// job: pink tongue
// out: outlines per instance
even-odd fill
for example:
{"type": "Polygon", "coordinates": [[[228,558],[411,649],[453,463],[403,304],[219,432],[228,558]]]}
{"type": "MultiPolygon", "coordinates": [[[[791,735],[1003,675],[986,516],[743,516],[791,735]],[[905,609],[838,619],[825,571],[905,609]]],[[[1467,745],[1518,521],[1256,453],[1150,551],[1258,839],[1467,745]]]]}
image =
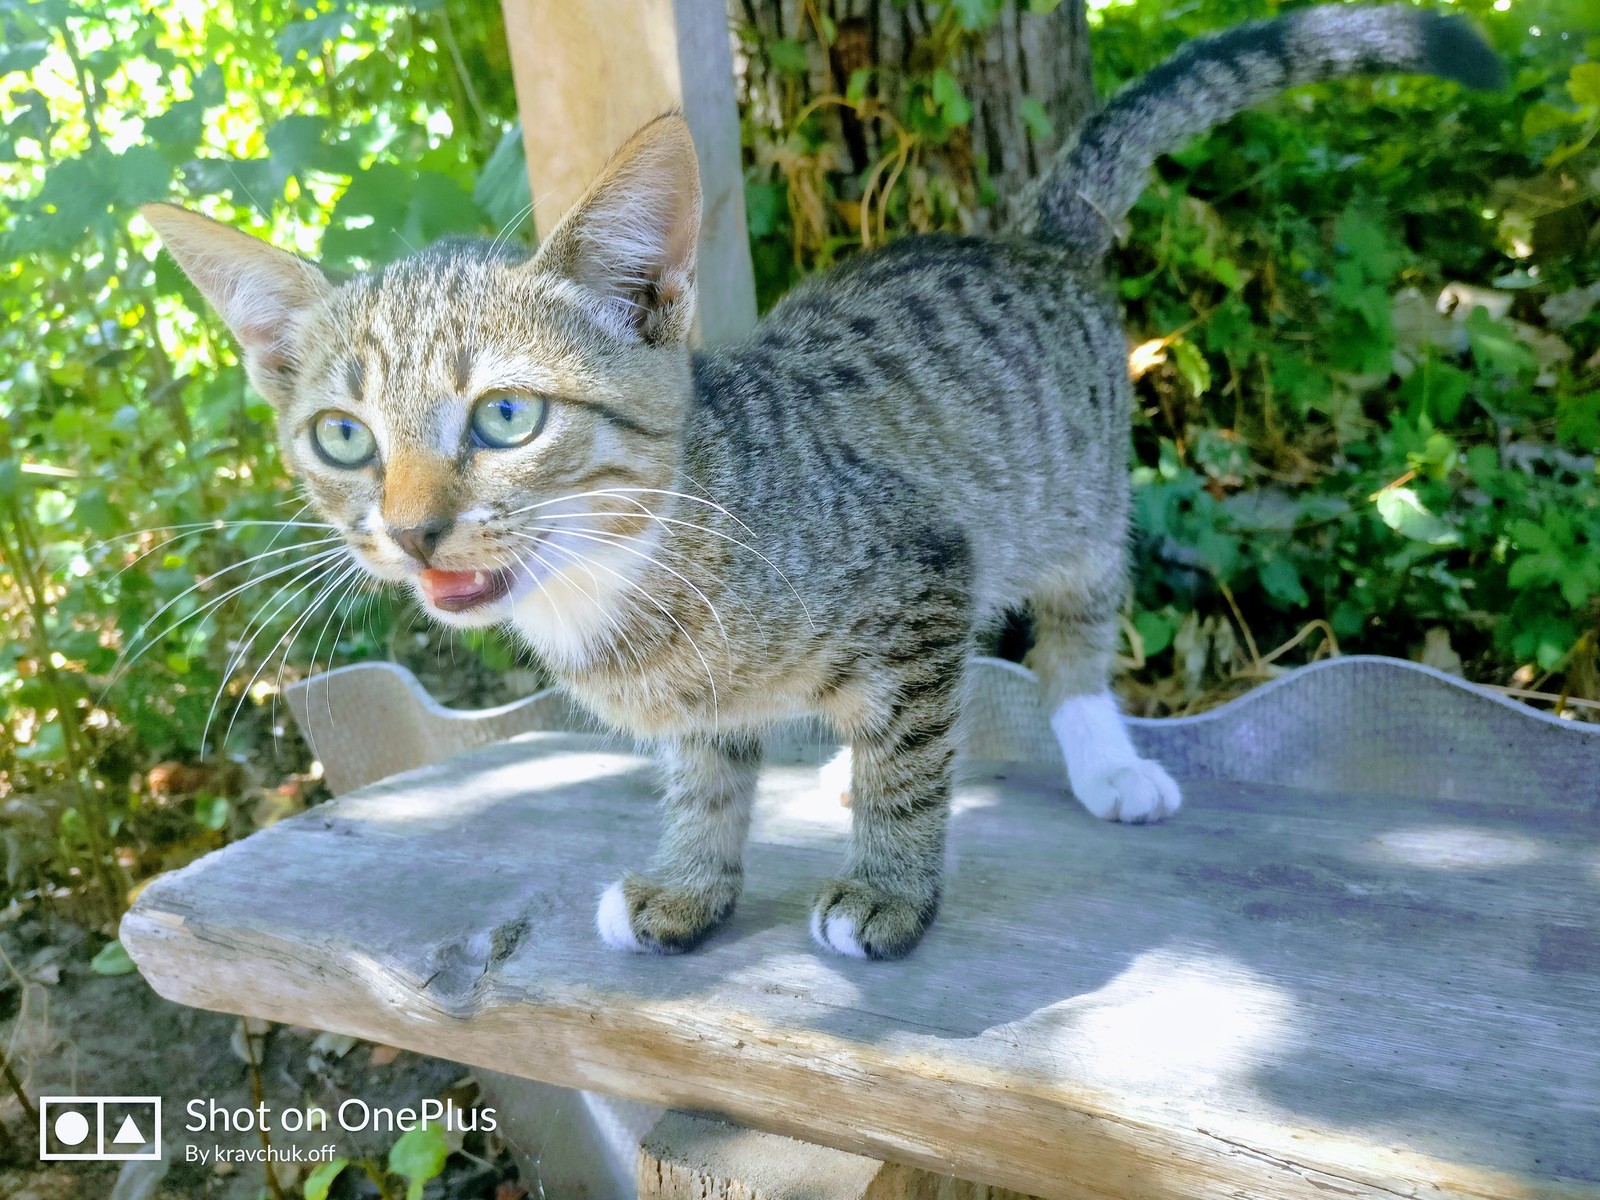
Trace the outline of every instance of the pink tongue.
{"type": "Polygon", "coordinates": [[[444,606],[453,602],[458,604],[487,592],[495,585],[495,578],[491,573],[471,570],[461,571],[450,571],[435,569],[427,569],[420,573],[420,581],[424,590],[435,604],[444,606]]]}

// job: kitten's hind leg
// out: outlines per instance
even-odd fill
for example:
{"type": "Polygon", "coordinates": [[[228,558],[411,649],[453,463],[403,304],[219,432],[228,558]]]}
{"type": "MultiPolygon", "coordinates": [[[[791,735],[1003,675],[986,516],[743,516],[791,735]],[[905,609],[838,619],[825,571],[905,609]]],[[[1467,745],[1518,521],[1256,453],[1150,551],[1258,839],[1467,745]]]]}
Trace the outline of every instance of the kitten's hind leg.
{"type": "Polygon", "coordinates": [[[1040,677],[1053,731],[1062,749],[1071,790],[1086,809],[1099,818],[1137,824],[1164,819],[1181,807],[1181,789],[1158,763],[1137,755],[1107,681],[1117,633],[1116,603],[1121,575],[1110,572],[1104,584],[1087,588],[1066,585],[1036,593],[1028,599],[1036,622],[1036,640],[1028,662],[1040,677]]]}
{"type": "Polygon", "coordinates": [[[689,735],[669,745],[664,759],[669,783],[662,804],[663,832],[656,856],[648,875],[629,874],[606,889],[599,903],[596,921],[601,938],[615,948],[646,953],[674,953],[692,949],[730,915],[743,887],[742,859],[761,756],[760,738],[749,734],[715,735],[689,735]]]}

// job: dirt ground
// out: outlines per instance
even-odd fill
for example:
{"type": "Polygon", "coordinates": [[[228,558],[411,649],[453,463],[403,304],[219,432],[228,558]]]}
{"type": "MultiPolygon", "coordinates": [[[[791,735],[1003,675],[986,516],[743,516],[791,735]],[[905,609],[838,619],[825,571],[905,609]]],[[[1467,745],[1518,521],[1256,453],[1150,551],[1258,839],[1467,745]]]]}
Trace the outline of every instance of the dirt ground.
{"type": "MultiPolygon", "coordinates": [[[[266,1194],[260,1162],[202,1164],[184,1160],[197,1148],[260,1149],[259,1133],[186,1131],[190,1101],[214,1102],[229,1111],[256,1106],[243,1025],[238,1018],[186,1008],[158,998],[138,974],[100,975],[89,969],[94,947],[87,935],[70,924],[14,912],[0,921],[0,1042],[28,1097],[74,1095],[161,1096],[165,1174],[154,1164],[42,1163],[37,1160],[39,1124],[7,1086],[0,1086],[0,1123],[12,1144],[0,1144],[0,1198],[7,1200],[202,1200],[254,1200],[266,1194]]],[[[260,1061],[261,1099],[274,1114],[316,1103],[331,1113],[352,1096],[378,1108],[418,1107],[423,1099],[449,1097],[469,1106],[476,1090],[466,1070],[452,1063],[289,1027],[273,1027],[250,1040],[260,1061]]],[[[471,1133],[426,1195],[443,1200],[518,1200],[526,1194],[503,1147],[484,1135],[471,1133]]],[[[297,1144],[307,1150],[335,1142],[339,1156],[384,1158],[396,1134],[349,1134],[272,1132],[271,1143],[280,1149],[297,1144]]],[[[332,1196],[347,1198],[379,1194],[355,1169],[345,1171],[332,1196]]],[[[283,1196],[300,1197],[306,1167],[284,1167],[283,1196]]]]}
{"type": "MultiPolygon", "coordinates": [[[[466,1107],[477,1095],[470,1071],[457,1064],[292,1027],[273,1027],[249,1039],[239,1018],[182,1007],[158,997],[137,973],[103,976],[89,966],[104,941],[58,913],[14,908],[0,911],[0,1049],[33,1107],[39,1096],[161,1096],[163,1163],[41,1163],[37,1111],[25,1110],[10,1084],[0,1079],[0,1200],[255,1200],[274,1199],[260,1162],[185,1161],[199,1150],[260,1151],[258,1132],[189,1131],[188,1104],[195,1099],[231,1112],[263,1102],[274,1115],[316,1104],[334,1115],[343,1101],[356,1098],[375,1109],[418,1108],[423,1100],[449,1098],[466,1107]],[[259,1101],[247,1056],[253,1048],[259,1064],[259,1101]]],[[[443,704],[466,708],[503,703],[544,687],[543,677],[527,668],[496,672],[434,627],[415,621],[396,630],[390,649],[443,704]]],[[[491,1133],[453,1137],[447,1169],[427,1190],[427,1200],[519,1200],[530,1193],[539,1200],[558,1200],[533,1179],[523,1185],[505,1144],[491,1133]]],[[[299,1145],[304,1153],[334,1141],[339,1157],[384,1161],[397,1133],[344,1133],[330,1120],[334,1133],[288,1133],[275,1126],[269,1140],[275,1151],[299,1145]]],[[[304,769],[310,753],[287,722],[260,747],[258,772],[283,774],[304,769]]],[[[330,1200],[352,1200],[381,1193],[354,1167],[336,1181],[330,1200]]],[[[299,1200],[309,1166],[281,1166],[281,1197],[299,1200]]],[[[186,847],[174,862],[151,855],[156,870],[186,862],[195,849],[186,847]]],[[[247,804],[238,801],[237,837],[251,829],[247,804]]],[[[179,807],[172,819],[193,833],[193,820],[179,807]]]]}

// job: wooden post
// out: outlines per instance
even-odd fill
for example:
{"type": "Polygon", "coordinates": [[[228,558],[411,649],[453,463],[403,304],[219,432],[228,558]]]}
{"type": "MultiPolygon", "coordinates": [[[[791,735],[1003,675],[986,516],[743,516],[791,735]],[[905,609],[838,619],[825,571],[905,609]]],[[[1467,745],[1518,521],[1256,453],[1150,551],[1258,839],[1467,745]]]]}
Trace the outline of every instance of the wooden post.
{"type": "Polygon", "coordinates": [[[704,199],[704,219],[698,261],[700,331],[706,343],[734,340],[755,324],[755,294],[745,221],[738,119],[727,16],[722,0],[504,0],[503,8],[528,161],[536,226],[542,237],[577,200],[617,146],[645,122],[667,110],[681,108],[689,122],[698,153],[704,199]]]}

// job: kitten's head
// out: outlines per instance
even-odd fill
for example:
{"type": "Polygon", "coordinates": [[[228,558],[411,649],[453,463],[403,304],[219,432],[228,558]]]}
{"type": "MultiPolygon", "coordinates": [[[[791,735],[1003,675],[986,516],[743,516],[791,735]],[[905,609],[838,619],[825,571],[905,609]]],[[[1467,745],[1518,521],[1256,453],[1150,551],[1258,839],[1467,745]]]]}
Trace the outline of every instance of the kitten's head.
{"type": "Polygon", "coordinates": [[[453,239],[338,285],[310,263],[204,217],[164,204],[141,210],[175,258],[233,331],[253,385],[277,408],[281,452],[323,518],[342,532],[358,561],[374,576],[412,586],[429,613],[451,624],[476,627],[516,616],[525,627],[542,616],[520,605],[578,605],[636,569],[620,546],[651,531],[641,506],[672,485],[690,379],[689,339],[694,317],[700,193],[694,148],[683,119],[668,115],[645,127],[620,150],[582,200],[530,257],[487,240],[453,239]]]}

